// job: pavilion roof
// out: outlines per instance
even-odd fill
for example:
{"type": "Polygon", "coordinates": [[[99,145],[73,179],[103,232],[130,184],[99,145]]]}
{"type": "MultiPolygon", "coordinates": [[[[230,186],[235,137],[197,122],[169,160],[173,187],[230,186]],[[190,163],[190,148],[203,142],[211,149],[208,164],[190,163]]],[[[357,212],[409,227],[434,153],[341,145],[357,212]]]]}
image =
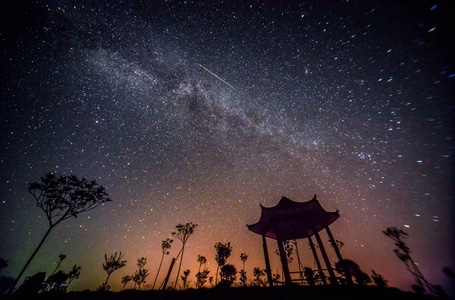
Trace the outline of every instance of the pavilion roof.
{"type": "Polygon", "coordinates": [[[258,222],[247,226],[249,230],[255,233],[266,236],[273,239],[288,240],[298,239],[310,237],[332,223],[340,217],[338,211],[332,212],[327,212],[320,204],[315,195],[314,198],[306,202],[296,202],[285,197],[282,197],[278,204],[272,207],[265,207],[261,205],[261,215],[258,222]]]}

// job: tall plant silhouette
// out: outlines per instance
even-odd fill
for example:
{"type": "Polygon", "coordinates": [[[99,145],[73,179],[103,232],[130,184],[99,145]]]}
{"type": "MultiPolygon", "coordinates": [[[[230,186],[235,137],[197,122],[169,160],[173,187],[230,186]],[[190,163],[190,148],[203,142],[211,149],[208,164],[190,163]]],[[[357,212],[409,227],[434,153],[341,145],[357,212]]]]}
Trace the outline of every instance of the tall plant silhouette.
{"type": "Polygon", "coordinates": [[[188,287],[190,283],[188,279],[189,277],[190,271],[191,270],[188,269],[184,270],[183,275],[182,274],[181,279],[183,284],[182,288],[185,289],[188,287]]]}
{"type": "Polygon", "coordinates": [[[180,255],[180,260],[176,278],[174,285],[174,289],[176,288],[178,281],[180,273],[180,271],[183,259],[184,249],[185,251],[185,246],[190,236],[194,233],[195,229],[197,226],[197,224],[192,224],[194,223],[190,222],[184,225],[180,224],[176,225],[173,232],[171,234],[182,242],[182,246],[177,256],[178,259],[180,255]]]}
{"type": "Polygon", "coordinates": [[[68,280],[66,288],[67,290],[71,282],[75,279],[79,278],[81,271],[81,266],[78,266],[75,264],[68,274],[68,280]]]}
{"type": "Polygon", "coordinates": [[[169,251],[171,248],[173,241],[172,239],[168,238],[167,239],[162,241],[162,246],[161,244],[162,250],[162,254],[160,262],[153,285],[152,284],[152,289],[154,288],[162,265],[163,260],[165,255],[169,255],[170,252],[169,251]]]}
{"type": "Polygon", "coordinates": [[[112,273],[117,270],[125,266],[127,261],[125,260],[121,260],[123,259],[123,255],[120,251],[119,253],[116,252],[108,258],[106,253],[105,256],[105,263],[103,263],[103,269],[107,274],[106,280],[105,281],[98,289],[98,290],[103,291],[108,291],[110,288],[108,281],[112,273]]]}
{"type": "Polygon", "coordinates": [[[218,282],[218,277],[219,269],[225,265],[226,263],[227,258],[231,255],[232,249],[230,242],[225,243],[225,244],[219,242],[215,244],[215,246],[216,254],[215,259],[217,263],[217,266],[215,278],[215,284],[219,283],[218,282]]]}
{"type": "Polygon", "coordinates": [[[242,262],[242,270],[240,272],[240,281],[242,285],[242,286],[246,286],[247,280],[246,272],[245,269],[245,265],[248,258],[248,255],[245,253],[241,253],[240,256],[240,258],[242,262]]]}
{"type": "Polygon", "coordinates": [[[89,181],[84,178],[79,178],[75,175],[65,176],[57,176],[51,173],[47,173],[44,177],[41,177],[41,182],[33,182],[29,184],[28,190],[36,201],[37,206],[43,210],[48,220],[49,227],[42,239],[22,269],[9,290],[10,294],[12,292],[25,271],[41,247],[53,228],[63,221],[72,217],[76,217],[81,213],[91,210],[106,202],[111,201],[106,192],[104,187],[97,184],[96,181],[89,181]]]}
{"type": "Polygon", "coordinates": [[[127,283],[130,282],[133,278],[134,277],[130,275],[126,275],[122,277],[121,281],[123,290],[124,290],[127,283]]]}
{"type": "Polygon", "coordinates": [[[205,268],[201,271],[202,266],[206,264],[207,262],[207,260],[205,256],[198,255],[197,260],[197,261],[199,264],[198,271],[196,275],[197,280],[196,283],[196,288],[200,288],[204,286],[204,285],[207,281],[208,276],[210,272],[209,270],[204,267],[205,268]]]}
{"type": "Polygon", "coordinates": [[[404,241],[408,236],[408,234],[402,230],[394,227],[388,227],[383,233],[394,241],[397,248],[393,250],[398,258],[404,263],[406,268],[413,276],[416,281],[417,285],[413,285],[413,289],[417,291],[424,291],[426,290],[431,293],[436,294],[435,288],[432,284],[427,281],[414,261],[411,256],[411,251],[404,241]]]}
{"type": "Polygon", "coordinates": [[[136,271],[132,277],[132,281],[133,280],[136,286],[136,283],[138,286],[139,291],[140,289],[142,284],[146,282],[146,278],[148,277],[149,273],[148,269],[146,269],[144,268],[147,263],[147,259],[144,257],[142,257],[137,260],[137,262],[138,270],[136,271]]]}

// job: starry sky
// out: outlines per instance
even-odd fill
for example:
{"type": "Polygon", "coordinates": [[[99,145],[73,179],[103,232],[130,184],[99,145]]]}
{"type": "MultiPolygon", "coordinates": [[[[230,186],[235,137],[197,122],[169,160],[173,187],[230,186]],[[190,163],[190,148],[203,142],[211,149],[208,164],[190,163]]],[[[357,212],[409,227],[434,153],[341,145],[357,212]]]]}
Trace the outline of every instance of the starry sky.
{"type": "MultiPolygon", "coordinates": [[[[335,238],[343,242],[342,255],[357,262],[367,274],[373,269],[384,276],[389,285],[407,290],[414,280],[394,254],[394,243],[381,232],[391,225],[406,231],[413,257],[429,281],[450,290],[449,281],[441,271],[445,265],[454,269],[453,134],[455,66],[452,53],[455,49],[449,19],[448,1],[308,1],[111,1],[32,1],[19,7],[16,1],[2,1],[0,34],[1,92],[0,115],[0,223],[1,233],[0,256],[10,262],[3,274],[15,277],[47,229],[47,220],[28,192],[26,186],[48,172],[94,179],[106,188],[113,201],[58,225],[53,231],[24,275],[53,270],[60,254],[68,255],[61,268],[68,271],[74,263],[82,266],[81,277],[72,283],[71,290],[94,289],[106,279],[102,266],[105,253],[123,252],[128,265],[113,274],[109,282],[115,291],[121,288],[120,278],[135,271],[137,257],[147,257],[150,274],[146,284],[153,282],[161,255],[161,241],[169,237],[176,224],[190,222],[199,224],[186,247],[182,269],[191,269],[190,280],[195,281],[197,254],[207,256],[209,269],[215,274],[215,242],[231,242],[234,251],[228,261],[241,269],[240,252],[249,254],[245,269],[250,277],[255,266],[264,267],[261,238],[245,226],[259,221],[260,205],[274,206],[283,195],[295,201],[309,201],[316,193],[322,206],[329,211],[340,210],[340,217],[331,227],[335,238]]],[[[315,267],[306,241],[298,241],[304,265],[315,267]]],[[[268,240],[273,272],[280,271],[274,240],[268,240]]],[[[165,257],[161,279],[181,246],[175,240],[170,255],[165,257]]],[[[328,248],[332,263],[337,258],[328,248]]]]}

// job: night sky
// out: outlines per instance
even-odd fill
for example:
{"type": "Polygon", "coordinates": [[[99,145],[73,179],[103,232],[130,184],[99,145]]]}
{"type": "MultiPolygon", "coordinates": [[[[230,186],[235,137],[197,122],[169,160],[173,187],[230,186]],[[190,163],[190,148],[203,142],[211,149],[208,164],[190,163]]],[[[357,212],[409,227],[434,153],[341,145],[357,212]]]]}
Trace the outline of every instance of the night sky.
{"type": "MultiPolygon", "coordinates": [[[[194,284],[198,254],[206,256],[213,276],[216,268],[214,244],[230,242],[234,250],[228,261],[241,270],[240,252],[249,254],[245,269],[251,280],[253,267],[265,268],[260,236],[248,231],[246,225],[258,222],[261,205],[274,206],[283,195],[295,201],[309,201],[316,193],[322,206],[329,211],[340,210],[340,218],[331,227],[335,238],[343,242],[342,255],[357,262],[369,275],[372,269],[383,275],[390,285],[409,291],[413,279],[393,252],[394,243],[381,232],[391,225],[407,232],[412,255],[429,282],[449,288],[449,279],[440,271],[445,265],[455,270],[453,180],[454,137],[453,132],[455,67],[448,1],[332,1],[219,1],[209,4],[198,1],[111,1],[76,2],[60,0],[32,2],[18,6],[17,1],[1,1],[0,47],[1,81],[0,127],[0,256],[10,262],[2,274],[16,276],[46,231],[48,221],[27,190],[27,185],[49,172],[93,179],[105,187],[113,201],[62,223],[54,229],[24,276],[41,271],[52,272],[60,254],[68,255],[61,268],[69,272],[74,263],[82,266],[81,277],[72,283],[70,290],[94,289],[104,281],[104,255],[122,251],[128,264],[111,276],[110,283],[114,290],[121,289],[120,278],[135,271],[137,258],[147,257],[150,274],[146,284],[152,283],[161,257],[161,244],[179,223],[193,222],[199,225],[187,244],[182,269],[191,269],[190,279],[194,284]]],[[[280,271],[275,241],[268,240],[273,272],[280,271]]],[[[305,265],[315,268],[306,240],[299,247],[305,265]]],[[[160,278],[164,277],[171,258],[176,256],[181,245],[175,240],[170,255],[165,258],[160,278]]],[[[337,259],[328,246],[332,263],[337,259]]]]}

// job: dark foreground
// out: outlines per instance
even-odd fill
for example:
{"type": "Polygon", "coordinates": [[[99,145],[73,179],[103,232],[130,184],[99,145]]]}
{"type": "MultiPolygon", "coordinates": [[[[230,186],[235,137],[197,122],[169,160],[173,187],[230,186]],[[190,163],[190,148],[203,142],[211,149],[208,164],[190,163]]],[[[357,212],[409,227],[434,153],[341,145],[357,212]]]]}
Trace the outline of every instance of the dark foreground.
{"type": "MultiPolygon", "coordinates": [[[[64,294],[59,293],[57,294],[48,293],[25,297],[28,299],[38,299],[87,300],[91,299],[102,300],[130,300],[143,299],[152,300],[156,299],[177,300],[244,300],[282,300],[293,299],[316,300],[330,299],[331,300],[357,300],[364,299],[369,300],[382,299],[393,300],[397,299],[404,300],[428,300],[441,299],[427,295],[419,295],[393,288],[381,288],[370,286],[328,286],[306,287],[297,286],[295,287],[265,287],[223,288],[200,289],[198,290],[191,289],[179,291],[145,291],[129,290],[118,292],[95,292],[91,291],[71,292],[64,294]]],[[[2,299],[25,299],[16,295],[4,296],[3,294],[2,299]]]]}

